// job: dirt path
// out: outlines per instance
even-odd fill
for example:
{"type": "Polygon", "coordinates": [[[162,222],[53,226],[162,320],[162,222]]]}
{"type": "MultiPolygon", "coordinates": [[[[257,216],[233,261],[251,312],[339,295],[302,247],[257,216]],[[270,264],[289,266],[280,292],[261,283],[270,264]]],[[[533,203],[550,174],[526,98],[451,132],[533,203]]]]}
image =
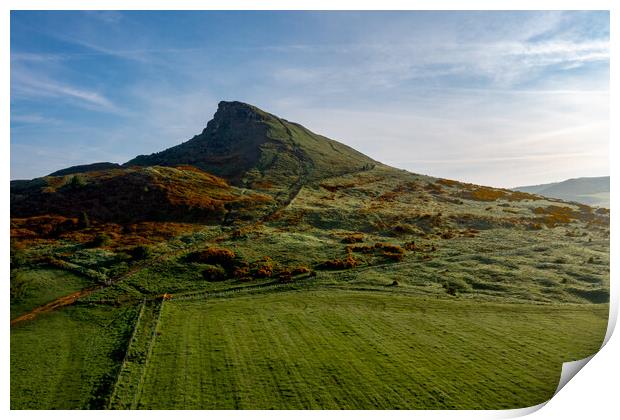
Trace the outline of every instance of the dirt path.
{"type": "Polygon", "coordinates": [[[50,312],[75,303],[78,299],[89,295],[95,292],[111,286],[125,279],[139,271],[162,261],[168,258],[172,258],[180,253],[190,251],[199,245],[194,245],[186,249],[182,249],[159,257],[145,263],[133,267],[125,273],[114,279],[110,279],[106,284],[91,286],[58,298],[41,306],[37,307],[26,313],[16,318],[12,319],[10,323],[11,327],[22,322],[35,319],[40,314],[50,312]]]}
{"type": "Polygon", "coordinates": [[[22,315],[10,321],[10,325],[13,326],[19,323],[36,318],[37,315],[55,310],[59,308],[73,304],[78,298],[88,295],[100,287],[91,287],[89,288],[83,289],[65,296],[56,299],[44,305],[38,307],[25,314],[22,315]]]}

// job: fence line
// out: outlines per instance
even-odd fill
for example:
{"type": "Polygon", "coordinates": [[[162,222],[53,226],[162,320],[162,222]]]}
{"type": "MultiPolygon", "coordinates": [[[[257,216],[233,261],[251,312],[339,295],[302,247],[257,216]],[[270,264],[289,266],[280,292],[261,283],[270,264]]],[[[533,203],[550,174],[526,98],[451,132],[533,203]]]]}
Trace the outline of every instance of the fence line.
{"type": "Polygon", "coordinates": [[[140,308],[140,310],[133,328],[127,347],[126,351],[115,381],[113,390],[110,396],[107,406],[107,410],[112,408],[113,401],[116,396],[118,382],[123,371],[126,366],[127,361],[130,349],[135,339],[135,335],[143,315],[146,302],[146,298],[144,298],[140,308]]]}
{"type": "Polygon", "coordinates": [[[130,409],[136,409],[138,404],[140,394],[141,394],[145,376],[148,366],[148,364],[157,334],[157,330],[163,307],[164,298],[162,297],[159,301],[157,316],[154,322],[153,331],[147,352],[145,359],[144,365],[142,371],[139,382],[134,395],[134,399],[131,405],[130,409]]]}

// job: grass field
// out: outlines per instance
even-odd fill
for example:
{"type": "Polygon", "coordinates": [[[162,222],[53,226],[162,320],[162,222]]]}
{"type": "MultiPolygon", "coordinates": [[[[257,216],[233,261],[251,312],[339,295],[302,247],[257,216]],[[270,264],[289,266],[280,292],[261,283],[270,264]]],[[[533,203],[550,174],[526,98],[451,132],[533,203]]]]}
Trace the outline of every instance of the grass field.
{"type": "Polygon", "coordinates": [[[57,298],[79,290],[92,285],[92,281],[84,277],[65,271],[57,269],[23,269],[12,272],[11,283],[12,297],[11,301],[10,314],[12,319],[36,307],[49,302],[57,298]]]}
{"type": "Polygon", "coordinates": [[[304,291],[191,301],[165,302],[159,321],[156,340],[147,364],[143,388],[138,400],[138,408],[165,409],[293,409],[316,408],[328,409],[457,408],[461,409],[514,408],[535,405],[550,398],[557,386],[562,362],[584,358],[599,349],[607,324],[607,305],[564,305],[496,304],[458,299],[423,298],[388,292],[304,291]]]}
{"type": "Polygon", "coordinates": [[[11,329],[11,376],[10,381],[11,397],[11,409],[71,409],[104,408],[123,356],[130,329],[137,312],[135,307],[114,308],[102,306],[98,307],[82,307],[78,306],[43,315],[34,322],[27,322],[11,329]]]}

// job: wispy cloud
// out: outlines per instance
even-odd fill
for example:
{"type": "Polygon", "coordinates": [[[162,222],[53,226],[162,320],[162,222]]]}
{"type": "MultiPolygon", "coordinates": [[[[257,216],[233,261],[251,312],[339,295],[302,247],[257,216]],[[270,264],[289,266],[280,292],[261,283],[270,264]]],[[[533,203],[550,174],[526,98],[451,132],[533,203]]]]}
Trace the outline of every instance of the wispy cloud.
{"type": "Polygon", "coordinates": [[[93,110],[116,113],[120,112],[120,108],[118,107],[104,95],[98,92],[51,80],[41,75],[36,76],[23,71],[13,71],[11,80],[12,98],[23,97],[34,98],[49,97],[67,100],[74,104],[93,110]]]}
{"type": "Polygon", "coordinates": [[[11,123],[32,124],[55,125],[62,123],[58,119],[52,118],[47,117],[36,114],[11,114],[11,123]]]}
{"type": "MultiPolygon", "coordinates": [[[[274,79],[296,84],[320,83],[323,88],[329,89],[332,84],[340,88],[356,85],[397,86],[402,83],[417,80],[442,78],[447,76],[469,78],[483,77],[492,82],[495,87],[507,88],[519,82],[535,78],[538,72],[553,67],[568,69],[596,62],[604,62],[609,60],[609,41],[585,41],[501,42],[440,44],[435,45],[431,42],[426,45],[410,44],[366,44],[350,45],[346,47],[299,45],[290,46],[291,51],[303,51],[317,56],[332,57],[333,61],[359,60],[353,66],[319,66],[279,67],[273,74],[274,79]],[[359,61],[360,54],[364,59],[359,61]]],[[[322,64],[329,60],[316,60],[322,64]]]]}
{"type": "MultiPolygon", "coordinates": [[[[560,12],[294,13],[133,12],[129,13],[72,13],[21,15],[17,25],[12,25],[12,121],[17,123],[11,141],[45,149],[38,139],[45,137],[59,149],[82,150],[86,138],[100,147],[67,159],[66,164],[111,159],[120,162],[140,153],[154,152],[185,140],[201,130],[212,115],[219,100],[243,100],[300,123],[317,132],[342,141],[381,161],[417,172],[501,186],[541,183],[553,178],[598,174],[607,171],[609,51],[608,16],[603,13],[560,12]],[[45,121],[48,115],[61,120],[61,125],[45,121]],[[49,104],[67,105],[67,112],[59,107],[49,111],[49,104]],[[108,115],[74,111],[74,107],[108,115]]],[[[64,166],[61,152],[49,170],[64,166]]],[[[15,148],[23,164],[29,157],[24,149],[15,148]]],[[[33,174],[42,174],[30,165],[33,174]]]]}

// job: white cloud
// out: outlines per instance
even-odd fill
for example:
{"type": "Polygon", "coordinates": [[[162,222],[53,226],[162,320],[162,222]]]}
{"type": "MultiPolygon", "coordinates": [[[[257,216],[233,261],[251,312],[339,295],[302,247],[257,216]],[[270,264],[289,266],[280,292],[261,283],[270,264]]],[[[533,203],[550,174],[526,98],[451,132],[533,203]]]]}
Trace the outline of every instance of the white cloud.
{"type": "Polygon", "coordinates": [[[293,121],[298,121],[314,131],[343,142],[385,163],[415,172],[503,187],[541,183],[573,176],[608,174],[609,118],[608,92],[579,91],[568,86],[566,91],[488,91],[448,90],[434,92],[420,90],[420,95],[426,95],[426,100],[360,107],[346,104],[338,108],[312,107],[297,101],[275,101],[270,105],[275,113],[293,121]]]}
{"type": "Polygon", "coordinates": [[[11,82],[11,88],[12,98],[21,97],[49,97],[66,99],[77,105],[91,109],[109,112],[120,112],[119,108],[105,96],[98,92],[54,81],[43,75],[37,75],[31,74],[22,69],[12,69],[11,82]]]}
{"type": "Polygon", "coordinates": [[[60,123],[58,119],[46,117],[36,114],[12,114],[10,119],[12,123],[33,124],[50,125],[56,125],[60,123]]]}

